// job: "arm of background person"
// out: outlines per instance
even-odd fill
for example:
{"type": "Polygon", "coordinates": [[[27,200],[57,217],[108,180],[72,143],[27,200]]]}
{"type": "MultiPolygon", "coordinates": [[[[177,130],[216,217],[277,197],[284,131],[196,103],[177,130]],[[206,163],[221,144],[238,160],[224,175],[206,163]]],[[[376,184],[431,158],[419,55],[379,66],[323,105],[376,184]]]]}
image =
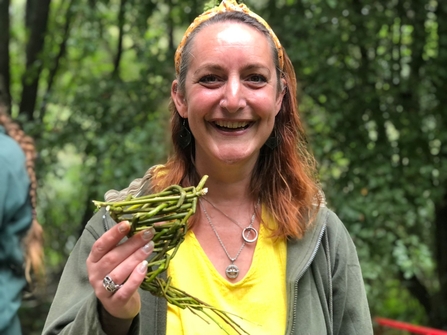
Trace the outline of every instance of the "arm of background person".
{"type": "Polygon", "coordinates": [[[29,179],[25,164],[25,157],[20,147],[14,142],[10,146],[4,141],[0,141],[0,143],[3,147],[0,156],[0,250],[0,261],[9,263],[13,262],[15,266],[22,267],[24,258],[21,246],[21,240],[26,233],[30,226],[32,221],[32,210],[29,195],[29,179]]]}
{"type": "Polygon", "coordinates": [[[0,246],[0,333],[9,333],[6,329],[12,330],[13,323],[21,304],[21,293],[26,284],[24,272],[24,258],[22,246],[22,239],[31,225],[32,219],[32,210],[29,195],[29,179],[25,165],[25,157],[21,149],[16,142],[0,132],[0,246]]]}

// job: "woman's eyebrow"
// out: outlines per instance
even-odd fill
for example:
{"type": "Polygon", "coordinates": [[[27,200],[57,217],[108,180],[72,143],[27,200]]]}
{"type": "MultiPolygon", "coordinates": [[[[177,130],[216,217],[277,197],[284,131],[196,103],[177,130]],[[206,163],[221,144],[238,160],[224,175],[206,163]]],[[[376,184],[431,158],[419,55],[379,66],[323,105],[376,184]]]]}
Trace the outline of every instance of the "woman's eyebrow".
{"type": "Polygon", "coordinates": [[[205,64],[198,67],[199,68],[195,70],[194,73],[195,74],[204,70],[215,71],[220,71],[224,69],[223,67],[217,64],[210,63],[208,64],[205,63],[205,64]]]}
{"type": "MultiPolygon", "coordinates": [[[[215,71],[221,71],[225,68],[220,65],[211,63],[207,64],[206,63],[203,65],[199,66],[199,68],[194,71],[194,75],[204,70],[215,71]]],[[[265,70],[270,74],[271,72],[269,68],[264,64],[258,63],[251,63],[247,65],[243,67],[242,66],[242,71],[264,70],[265,70]]]]}

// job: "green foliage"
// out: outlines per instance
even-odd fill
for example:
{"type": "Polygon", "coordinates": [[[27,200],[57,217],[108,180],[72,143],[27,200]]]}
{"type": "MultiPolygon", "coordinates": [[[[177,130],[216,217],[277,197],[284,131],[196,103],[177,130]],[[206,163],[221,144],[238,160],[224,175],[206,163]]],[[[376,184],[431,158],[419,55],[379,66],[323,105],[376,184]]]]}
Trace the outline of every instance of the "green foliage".
{"type": "MultiPolygon", "coordinates": [[[[244,2],[268,21],[282,42],[295,66],[300,84],[300,109],[309,132],[309,141],[320,164],[320,178],[329,203],[347,226],[356,244],[367,286],[372,314],[423,324],[428,323],[447,326],[446,314],[435,317],[436,311],[447,304],[447,296],[442,296],[441,273],[446,273],[447,269],[439,269],[437,254],[447,254],[447,247],[435,241],[441,220],[435,211],[443,207],[447,182],[447,97],[447,57],[446,24],[441,18],[447,11],[440,0],[349,1],[345,0],[253,0],[244,2]],[[421,288],[427,301],[418,293],[416,287],[421,288]],[[427,303],[434,309],[430,314],[427,303]]],[[[39,150],[39,216],[46,233],[46,252],[49,271],[56,278],[93,208],[91,199],[101,199],[105,190],[125,188],[131,180],[142,175],[149,166],[164,161],[169,153],[168,104],[171,82],[174,77],[173,55],[185,29],[210,1],[186,0],[167,1],[120,0],[53,0],[43,52],[39,61],[43,64],[34,119],[29,122],[19,112],[22,76],[25,71],[26,42],[28,34],[24,27],[24,3],[12,0],[10,56],[12,111],[36,139],[39,150]]]]}
{"type": "MultiPolygon", "coordinates": [[[[156,4],[136,1],[124,6],[126,23],[122,24],[123,34],[121,48],[118,41],[120,27],[117,21],[120,7],[119,1],[87,3],[53,1],[46,47],[41,61],[47,65],[41,78],[40,95],[33,123],[22,122],[27,131],[35,136],[39,150],[38,173],[40,182],[39,195],[39,217],[45,229],[47,263],[50,271],[59,272],[81,231],[85,221],[94,210],[91,200],[100,199],[107,189],[126,187],[132,179],[143,174],[149,166],[164,161],[168,153],[167,136],[169,114],[167,106],[174,66],[167,56],[174,53],[169,48],[165,16],[169,13],[162,2],[156,4]],[[66,51],[62,58],[57,58],[65,44],[66,51]],[[57,73],[51,79],[51,70],[57,66],[57,73]],[[68,24],[70,28],[66,36],[62,33],[68,24]]],[[[18,82],[23,69],[23,64],[12,62],[13,83],[18,82]]],[[[14,29],[19,37],[21,7],[13,2],[13,13],[17,13],[14,29]]],[[[12,40],[11,59],[22,49],[23,40],[18,38],[12,40]]],[[[20,93],[17,89],[13,94],[13,100],[18,102],[20,93]]],[[[13,114],[18,115],[17,105],[13,105],[13,114]]]]}
{"type": "MultiPolygon", "coordinates": [[[[368,289],[373,315],[397,315],[395,310],[386,302],[415,291],[410,285],[417,283],[435,297],[439,292],[439,279],[436,275],[435,250],[443,247],[434,243],[435,206],[442,206],[446,190],[446,152],[442,145],[447,139],[445,130],[447,110],[441,103],[445,72],[439,72],[442,60],[437,57],[441,48],[438,42],[438,1],[374,1],[370,2],[326,1],[304,1],[291,1],[277,9],[278,21],[274,26],[294,63],[302,86],[302,114],[308,125],[312,147],[321,165],[321,180],[330,205],[345,222],[357,245],[368,289]],[[399,288],[393,278],[398,279],[403,288],[399,288]]],[[[409,317],[408,321],[420,321],[422,306],[414,307],[421,299],[416,300],[402,308],[400,316],[409,317]]],[[[447,324],[445,314],[442,323],[447,324]]]]}
{"type": "Polygon", "coordinates": [[[205,3],[204,7],[204,11],[211,9],[216,6],[219,5],[219,2],[215,0],[211,0],[206,3],[205,3]]]}

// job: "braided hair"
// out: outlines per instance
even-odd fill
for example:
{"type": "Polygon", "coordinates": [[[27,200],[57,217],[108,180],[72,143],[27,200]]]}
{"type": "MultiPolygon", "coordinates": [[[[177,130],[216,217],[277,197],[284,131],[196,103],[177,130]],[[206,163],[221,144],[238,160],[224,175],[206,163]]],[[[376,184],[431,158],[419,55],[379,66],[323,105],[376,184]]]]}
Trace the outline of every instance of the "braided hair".
{"type": "Polygon", "coordinates": [[[22,130],[18,123],[13,121],[9,115],[7,114],[5,106],[0,106],[0,125],[4,127],[7,135],[16,141],[20,146],[25,154],[26,160],[26,167],[30,180],[30,189],[29,193],[32,207],[32,223],[30,228],[24,238],[23,243],[25,254],[25,276],[28,282],[31,283],[31,274],[32,272],[39,275],[43,273],[43,230],[37,219],[36,211],[37,193],[37,181],[35,171],[35,162],[37,155],[33,139],[22,130]]]}

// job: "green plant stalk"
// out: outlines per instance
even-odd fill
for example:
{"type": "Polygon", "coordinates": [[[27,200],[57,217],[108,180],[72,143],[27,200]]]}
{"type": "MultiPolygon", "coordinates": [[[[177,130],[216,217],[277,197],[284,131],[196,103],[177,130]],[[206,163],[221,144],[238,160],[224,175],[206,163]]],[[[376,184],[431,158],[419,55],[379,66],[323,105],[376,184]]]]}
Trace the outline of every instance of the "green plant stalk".
{"type": "Polygon", "coordinates": [[[175,255],[184,239],[187,229],[187,220],[196,212],[198,197],[206,194],[207,190],[204,186],[208,176],[205,175],[196,187],[192,186],[184,188],[178,185],[171,185],[161,192],[136,198],[130,195],[124,201],[110,202],[92,201],[97,208],[105,207],[116,222],[127,220],[132,224],[128,237],[152,227],[156,230],[153,238],[154,246],[154,252],[149,260],[147,273],[140,287],[156,296],[165,298],[167,302],[183,309],[187,308],[206,321],[210,320],[214,322],[228,334],[219,321],[226,323],[238,334],[249,334],[236,323],[227,313],[208,304],[171,285],[171,278],[164,279],[158,276],[167,270],[171,260],[175,255]]]}

